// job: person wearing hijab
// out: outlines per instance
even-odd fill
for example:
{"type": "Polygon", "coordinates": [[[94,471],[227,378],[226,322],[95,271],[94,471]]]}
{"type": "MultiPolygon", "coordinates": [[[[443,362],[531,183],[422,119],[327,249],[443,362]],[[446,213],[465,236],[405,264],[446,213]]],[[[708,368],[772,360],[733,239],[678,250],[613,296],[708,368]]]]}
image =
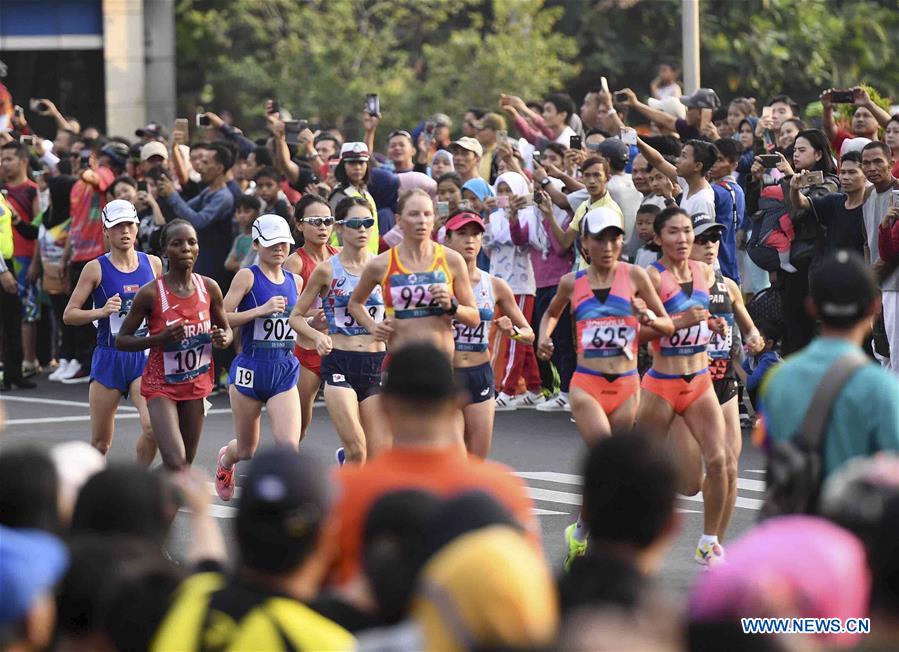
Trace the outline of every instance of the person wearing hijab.
{"type": "MultiPolygon", "coordinates": [[[[548,248],[547,235],[531,201],[531,190],[525,177],[516,172],[506,172],[497,177],[493,190],[497,198],[491,203],[497,207],[489,216],[486,230],[483,237],[483,246],[490,258],[490,274],[507,282],[512,290],[519,308],[529,323],[532,318],[536,293],[536,282],[531,257],[531,250],[544,251],[548,248]],[[519,238],[520,245],[512,238],[511,223],[525,225],[528,233],[527,239],[519,238]]],[[[496,400],[496,409],[500,411],[514,410],[520,407],[532,407],[543,401],[539,369],[533,347],[510,338],[501,338],[497,332],[491,339],[495,377],[500,387],[496,400]],[[523,378],[527,391],[518,395],[519,380],[523,378]]]]}
{"type": "Polygon", "coordinates": [[[432,158],[429,173],[432,179],[437,180],[444,174],[455,170],[451,153],[446,150],[441,149],[436,152],[432,158]]]}

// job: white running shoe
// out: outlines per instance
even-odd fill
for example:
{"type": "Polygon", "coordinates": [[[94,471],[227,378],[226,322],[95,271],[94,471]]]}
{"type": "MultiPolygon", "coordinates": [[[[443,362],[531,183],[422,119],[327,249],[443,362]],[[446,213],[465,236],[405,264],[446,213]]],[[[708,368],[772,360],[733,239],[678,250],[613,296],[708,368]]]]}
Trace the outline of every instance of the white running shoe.
{"type": "Polygon", "coordinates": [[[571,412],[571,407],[569,401],[565,396],[560,393],[553,396],[540,403],[536,406],[536,410],[543,412],[549,412],[562,411],[571,412]]]}
{"type": "Polygon", "coordinates": [[[70,365],[70,373],[60,379],[63,384],[73,384],[86,383],[90,381],[90,369],[85,369],[76,359],[73,364],[70,365]]]}
{"type": "Polygon", "coordinates": [[[68,372],[69,367],[75,360],[64,359],[60,359],[59,364],[56,370],[49,375],[48,378],[51,381],[61,381],[61,378],[65,376],[68,372]]]}
{"type": "Polygon", "coordinates": [[[533,408],[545,402],[545,400],[542,393],[535,393],[527,390],[526,392],[513,398],[511,403],[517,408],[533,408]]]}
{"type": "Polygon", "coordinates": [[[512,411],[516,410],[518,406],[514,404],[515,398],[510,395],[500,391],[495,398],[495,411],[512,411]]]}

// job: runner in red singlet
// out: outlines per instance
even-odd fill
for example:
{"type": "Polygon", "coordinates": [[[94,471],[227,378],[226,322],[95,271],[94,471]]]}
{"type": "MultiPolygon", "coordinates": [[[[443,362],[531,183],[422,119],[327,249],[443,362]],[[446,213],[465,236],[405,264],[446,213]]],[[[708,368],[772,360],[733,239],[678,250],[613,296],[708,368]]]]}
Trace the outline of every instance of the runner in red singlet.
{"type": "Polygon", "coordinates": [[[146,398],[153,431],[164,465],[170,470],[179,470],[191,464],[196,453],[204,420],[204,400],[213,388],[212,346],[224,349],[231,344],[232,334],[224,310],[221,290],[214,280],[192,273],[199,251],[196,231],[188,222],[176,218],[164,228],[162,246],[169,263],[169,271],[139,290],[116,338],[116,348],[125,351],[150,351],[141,386],[141,394],[146,398]],[[134,335],[146,318],[150,336],[144,337],[134,335]]]}
{"type": "MultiPolygon", "coordinates": [[[[338,249],[328,244],[333,230],[334,218],[327,200],[317,195],[307,193],[297,204],[295,210],[296,229],[302,238],[303,244],[283,263],[283,269],[299,275],[303,282],[301,289],[307,284],[312,273],[316,266],[337,253],[338,249]]],[[[312,417],[313,404],[321,384],[320,374],[321,358],[316,350],[314,341],[298,335],[294,352],[300,362],[301,368],[298,386],[300,396],[302,421],[300,440],[304,438],[312,417]]],[[[313,307],[318,316],[311,325],[319,331],[328,332],[320,299],[313,307]]]]}

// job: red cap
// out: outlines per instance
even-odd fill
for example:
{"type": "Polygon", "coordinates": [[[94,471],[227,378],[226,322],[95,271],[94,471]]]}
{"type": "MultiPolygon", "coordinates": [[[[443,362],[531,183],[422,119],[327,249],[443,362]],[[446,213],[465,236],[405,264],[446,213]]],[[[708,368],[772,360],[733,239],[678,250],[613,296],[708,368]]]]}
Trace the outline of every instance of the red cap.
{"type": "Polygon", "coordinates": [[[470,223],[474,223],[478,225],[483,232],[485,230],[485,226],[483,220],[478,214],[468,211],[456,213],[450,217],[445,224],[446,231],[455,231],[470,223]]]}

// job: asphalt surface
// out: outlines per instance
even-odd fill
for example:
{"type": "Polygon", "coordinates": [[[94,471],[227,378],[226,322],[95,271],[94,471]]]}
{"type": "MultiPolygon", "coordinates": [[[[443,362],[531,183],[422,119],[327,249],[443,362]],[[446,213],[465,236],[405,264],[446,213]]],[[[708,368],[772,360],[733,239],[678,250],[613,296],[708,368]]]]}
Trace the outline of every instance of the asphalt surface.
{"type": "MultiPolygon", "coordinates": [[[[562,534],[564,527],[575,519],[580,501],[578,474],[584,447],[567,413],[543,413],[529,409],[512,412],[497,413],[491,458],[512,467],[527,483],[542,525],[544,549],[548,561],[554,569],[560,568],[565,552],[562,534]]],[[[6,435],[0,437],[0,447],[24,444],[47,446],[74,439],[89,441],[88,388],[87,384],[67,385],[48,381],[44,376],[36,390],[18,390],[0,395],[5,404],[8,422],[6,435]]],[[[701,496],[679,499],[678,505],[682,513],[681,531],[667,557],[660,578],[661,586],[674,593],[683,593],[701,568],[691,559],[703,522],[701,496]]],[[[762,456],[744,433],[744,447],[739,466],[738,502],[728,533],[728,539],[733,540],[752,526],[761,502],[764,477],[762,456]]],[[[227,395],[211,397],[212,407],[208,415],[194,466],[207,470],[211,480],[218,449],[234,435],[227,395]]],[[[335,465],[334,453],[339,442],[323,404],[316,407],[308,436],[301,446],[327,465],[335,465]]],[[[110,455],[112,461],[133,460],[139,427],[136,411],[128,401],[123,401],[117,416],[116,433],[110,455]]],[[[179,558],[186,549],[188,516],[180,513],[174,524],[169,549],[174,557],[179,558]]],[[[235,513],[234,504],[226,505],[214,496],[212,512],[222,527],[229,545],[233,545],[230,522],[235,513]]],[[[262,446],[272,442],[267,417],[263,413],[262,446]]]]}

